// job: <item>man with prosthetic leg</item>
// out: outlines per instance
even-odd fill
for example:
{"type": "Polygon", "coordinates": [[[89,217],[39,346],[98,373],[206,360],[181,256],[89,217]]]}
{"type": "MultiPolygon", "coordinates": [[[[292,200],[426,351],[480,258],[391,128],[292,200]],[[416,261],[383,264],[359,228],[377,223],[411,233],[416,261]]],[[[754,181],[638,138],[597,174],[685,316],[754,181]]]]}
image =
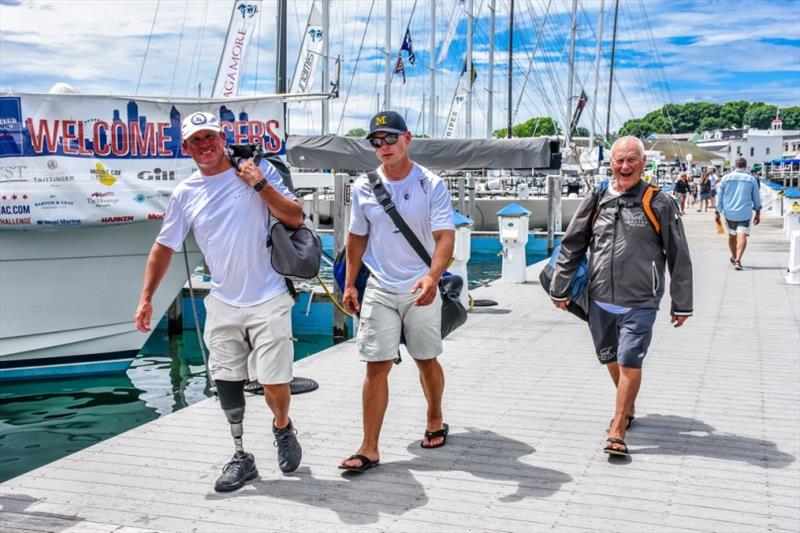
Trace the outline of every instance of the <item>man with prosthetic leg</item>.
{"type": "Polygon", "coordinates": [[[303,219],[301,207],[274,168],[266,160],[257,165],[251,160],[244,161],[236,168],[227,156],[225,136],[216,116],[198,111],[182,121],[183,147],[192,157],[199,170],[176,186],[169,200],[161,230],[148,256],[143,286],[135,318],[138,330],[150,331],[153,311],[151,300],[168,267],[172,254],[179,250],[191,229],[211,271],[211,291],[204,301],[207,313],[204,340],[210,351],[209,374],[215,383],[221,406],[229,424],[236,451],[215,484],[216,491],[236,490],[258,475],[253,455],[244,451],[243,422],[245,410],[244,386],[247,379],[256,379],[263,386],[266,402],[273,415],[273,431],[280,470],[286,473],[298,469],[302,455],[289,414],[293,356],[291,309],[294,303],[283,278],[271,266],[271,248],[266,246],[270,213],[290,228],[300,227],[303,219]]]}

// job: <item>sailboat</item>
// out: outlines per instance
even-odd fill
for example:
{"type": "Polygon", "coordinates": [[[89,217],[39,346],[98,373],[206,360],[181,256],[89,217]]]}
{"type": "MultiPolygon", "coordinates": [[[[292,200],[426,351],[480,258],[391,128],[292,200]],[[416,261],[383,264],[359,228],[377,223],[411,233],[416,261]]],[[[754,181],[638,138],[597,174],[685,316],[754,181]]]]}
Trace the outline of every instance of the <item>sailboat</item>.
{"type": "MultiPolygon", "coordinates": [[[[174,98],[84,95],[61,83],[49,94],[11,94],[0,96],[0,278],[0,380],[124,372],[148,337],[136,329],[133,321],[147,256],[156,236],[172,189],[195,170],[193,162],[182,150],[180,139],[181,118],[197,110],[214,111],[220,118],[230,142],[260,142],[272,153],[286,152],[283,128],[285,95],[236,96],[237,64],[228,53],[243,55],[242,26],[257,13],[257,2],[234,2],[228,41],[222,55],[215,98],[174,98]]],[[[186,259],[175,257],[153,300],[154,317],[160,318],[202,258],[192,238],[185,243],[186,259]]],[[[310,100],[330,97],[313,93],[302,96],[310,100]]]]}

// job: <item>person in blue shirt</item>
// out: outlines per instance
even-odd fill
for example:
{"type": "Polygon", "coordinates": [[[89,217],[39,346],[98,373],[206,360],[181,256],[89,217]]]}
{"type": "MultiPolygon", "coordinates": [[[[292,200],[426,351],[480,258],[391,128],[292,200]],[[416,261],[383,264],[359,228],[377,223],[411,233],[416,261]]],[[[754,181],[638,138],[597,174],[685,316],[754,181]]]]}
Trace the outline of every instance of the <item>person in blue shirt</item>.
{"type": "Polygon", "coordinates": [[[731,253],[730,261],[736,270],[743,270],[741,260],[746,247],[748,237],[750,233],[751,216],[753,225],[758,225],[760,221],[760,211],[762,207],[759,191],[759,184],[755,177],[746,171],[747,163],[746,158],[740,157],[735,161],[735,170],[723,176],[720,183],[716,209],[716,222],[720,223],[721,214],[725,218],[728,229],[728,242],[731,253]],[[756,211],[753,218],[752,211],[756,211]]]}

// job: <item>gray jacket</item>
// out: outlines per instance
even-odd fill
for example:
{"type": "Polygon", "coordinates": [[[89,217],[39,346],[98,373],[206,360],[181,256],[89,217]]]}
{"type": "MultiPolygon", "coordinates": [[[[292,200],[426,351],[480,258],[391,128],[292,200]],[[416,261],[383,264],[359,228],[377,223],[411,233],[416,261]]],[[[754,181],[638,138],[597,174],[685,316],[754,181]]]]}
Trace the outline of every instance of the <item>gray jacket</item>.
{"type": "Polygon", "coordinates": [[[592,223],[597,191],[593,190],[579,206],[561,242],[561,248],[550,289],[551,298],[562,301],[567,299],[571,281],[587,249],[590,251],[588,297],[593,300],[634,308],[657,308],[665,290],[665,272],[667,265],[670,272],[671,315],[692,315],[692,268],[688,245],[682,224],[673,200],[661,191],[652,196],[651,209],[661,226],[660,234],[655,232],[642,207],[642,196],[648,184],[641,182],[619,196],[613,196],[608,192],[600,199],[597,216],[592,228],[592,223]]]}

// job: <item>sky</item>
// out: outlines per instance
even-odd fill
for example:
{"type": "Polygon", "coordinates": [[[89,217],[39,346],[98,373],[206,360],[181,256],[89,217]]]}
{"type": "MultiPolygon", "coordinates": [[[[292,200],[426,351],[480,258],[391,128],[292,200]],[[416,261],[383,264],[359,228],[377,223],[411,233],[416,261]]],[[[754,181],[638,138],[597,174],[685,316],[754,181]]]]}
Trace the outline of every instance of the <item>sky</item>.
{"type": "MultiPolygon", "coordinates": [[[[668,103],[758,101],[781,106],[800,106],[800,0],[619,0],[611,107],[608,103],[614,0],[578,0],[573,98],[583,90],[590,100],[578,125],[603,133],[608,118],[611,131],[668,103]],[[602,25],[599,67],[595,60],[602,25]]],[[[67,82],[84,94],[160,96],[210,95],[233,5],[230,0],[0,0],[0,93],[47,92],[56,82],[67,82]]],[[[458,15],[455,37],[444,60],[437,61],[452,13],[462,13],[458,0],[436,0],[434,25],[429,0],[394,0],[391,4],[391,54],[393,66],[408,26],[417,60],[410,66],[405,55],[407,82],[396,76],[391,83],[390,107],[402,113],[414,133],[434,134],[429,114],[431,64],[435,64],[436,135],[440,137],[457,89],[467,50],[467,16],[458,15]],[[432,54],[430,35],[436,38],[432,54]]],[[[571,0],[515,0],[511,108],[515,124],[537,116],[550,116],[566,124],[571,0]]],[[[330,0],[330,55],[341,56],[340,98],[330,101],[330,132],[343,134],[352,128],[363,127],[385,101],[384,71],[387,11],[385,0],[330,0]]],[[[473,0],[473,60],[477,74],[473,85],[470,121],[465,106],[460,111],[455,136],[481,137],[506,125],[508,105],[508,44],[509,0],[495,0],[496,30],[490,31],[490,0],[473,0]],[[491,78],[489,36],[494,34],[495,54],[491,78]],[[487,123],[490,93],[493,97],[491,126],[487,123]]],[[[263,0],[257,31],[246,58],[240,95],[275,93],[276,0],[263,0]]],[[[288,1],[288,76],[293,73],[312,0],[288,1]]],[[[320,104],[290,104],[288,130],[292,135],[321,133],[320,104]]],[[[321,74],[317,71],[315,84],[321,89],[321,74]]]]}

